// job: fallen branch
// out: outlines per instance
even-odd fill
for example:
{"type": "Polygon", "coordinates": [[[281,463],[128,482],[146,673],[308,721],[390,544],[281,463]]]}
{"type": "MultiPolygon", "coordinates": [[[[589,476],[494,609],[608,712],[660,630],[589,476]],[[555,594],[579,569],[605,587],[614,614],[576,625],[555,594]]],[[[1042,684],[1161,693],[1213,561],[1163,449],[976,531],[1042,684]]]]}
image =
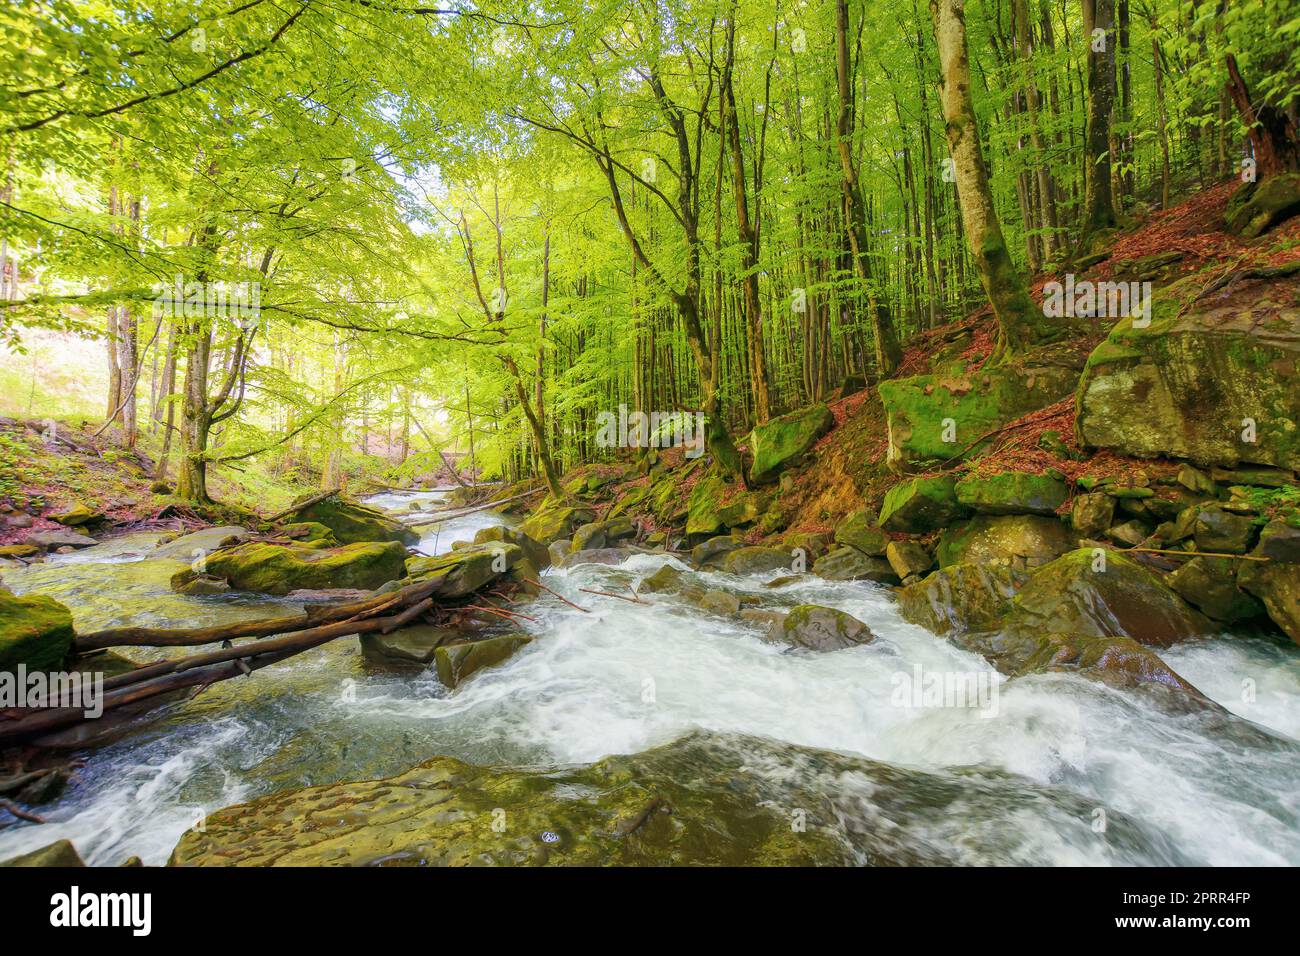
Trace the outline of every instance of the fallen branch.
{"type": "Polygon", "coordinates": [[[639,598],[635,593],[630,597],[609,592],[599,590],[583,588],[579,588],[579,590],[587,593],[614,598],[632,603],[646,605],[650,603],[639,598]]]}
{"type": "Polygon", "coordinates": [[[1266,562],[1270,560],[1267,556],[1260,556],[1198,551],[1187,551],[1172,549],[1165,549],[1142,547],[1136,547],[1127,549],[1116,549],[1126,553],[1151,553],[1185,557],[1204,557],[1225,558],[1237,560],[1246,560],[1266,562]]]}
{"type": "Polygon", "coordinates": [[[530,616],[520,613],[492,607],[486,607],[479,605],[464,605],[465,610],[473,610],[505,618],[512,621],[520,619],[536,623],[536,619],[530,616]]]}
{"type": "Polygon", "coordinates": [[[539,581],[529,578],[523,578],[522,580],[543,590],[570,606],[586,613],[590,613],[590,609],[581,606],[569,600],[543,584],[539,581]]]}

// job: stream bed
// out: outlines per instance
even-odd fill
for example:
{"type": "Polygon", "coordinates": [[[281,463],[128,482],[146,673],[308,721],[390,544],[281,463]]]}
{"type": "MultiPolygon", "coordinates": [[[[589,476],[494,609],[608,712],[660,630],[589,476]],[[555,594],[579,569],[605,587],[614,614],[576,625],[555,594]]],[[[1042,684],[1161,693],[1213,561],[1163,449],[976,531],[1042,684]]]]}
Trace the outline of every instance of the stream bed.
{"type": "MultiPolygon", "coordinates": [[[[47,824],[0,822],[0,859],[68,837],[91,864],[116,865],[137,854],[148,864],[164,864],[181,833],[205,812],[285,789],[394,775],[438,754],[484,765],[588,764],[610,754],[636,754],[699,731],[712,749],[732,747],[766,794],[793,788],[841,797],[863,784],[841,763],[808,758],[820,750],[970,781],[971,799],[927,804],[873,827],[898,827],[944,862],[1012,864],[1300,865],[1300,649],[1262,638],[1226,635],[1161,652],[1173,668],[1242,721],[1211,719],[1201,712],[1172,715],[1141,696],[1061,673],[1000,681],[986,662],[901,619],[888,588],[869,583],[832,583],[809,575],[774,589],[765,585],[777,576],[697,572],[703,583],[778,609],[810,602],[838,608],[867,623],[878,637],[869,645],[819,655],[764,642],[759,627],[656,594],[652,604],[634,604],[581,589],[621,593],[674,558],[646,553],[619,564],[548,570],[544,583],[590,614],[545,595],[527,608],[531,645],[450,693],[429,670],[398,672],[367,662],[351,636],[155,711],[118,740],[92,750],[61,800],[40,810],[47,824]],[[899,704],[896,688],[919,667],[925,672],[985,673],[997,684],[996,710],[899,704]],[[1123,839],[1109,839],[1095,821],[1109,813],[1127,821],[1123,839]],[[1272,734],[1233,733],[1247,719],[1272,734]]],[[[145,558],[157,535],[131,535],[2,576],[15,593],[46,593],[72,607],[79,630],[126,624],[197,626],[281,613],[296,607],[286,600],[249,595],[180,596],[167,583],[181,562],[145,558]]],[[[484,511],[423,530],[420,551],[437,554],[502,518],[484,511]]],[[[443,492],[376,495],[370,503],[407,517],[411,503],[436,504],[443,492]]],[[[863,807],[871,805],[868,787],[853,795],[863,807]]]]}

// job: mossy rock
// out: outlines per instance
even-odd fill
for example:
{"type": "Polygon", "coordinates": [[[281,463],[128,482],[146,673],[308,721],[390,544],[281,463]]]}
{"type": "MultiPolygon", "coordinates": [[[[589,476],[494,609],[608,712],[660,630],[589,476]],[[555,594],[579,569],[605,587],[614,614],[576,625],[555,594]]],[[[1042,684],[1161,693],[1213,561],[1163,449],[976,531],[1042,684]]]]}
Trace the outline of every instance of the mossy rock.
{"type": "Polygon", "coordinates": [[[737,496],[718,510],[718,517],[727,528],[735,528],[752,524],[766,513],[771,504],[771,500],[767,495],[747,492],[737,496]]]}
{"type": "Polygon", "coordinates": [[[404,576],[407,550],[397,541],[381,542],[360,542],[336,548],[314,548],[297,545],[279,545],[251,542],[220,550],[207,557],[201,568],[186,568],[172,577],[172,588],[178,590],[187,586],[201,574],[224,579],[235,589],[275,595],[284,595],[296,590],[355,589],[374,589],[404,576]]]}
{"type": "Polygon", "coordinates": [[[49,597],[41,595],[16,596],[0,587],[0,671],[13,672],[21,663],[30,671],[60,670],[72,647],[74,636],[71,610],[49,597]]]}
{"type": "Polygon", "coordinates": [[[502,663],[523,647],[532,642],[532,638],[523,634],[489,638],[473,642],[438,646],[435,651],[434,659],[439,680],[449,688],[457,687],[478,671],[502,663]]]}
{"type": "Polygon", "coordinates": [[[877,525],[876,516],[869,509],[858,509],[836,525],[833,538],[835,543],[852,547],[867,555],[878,556],[884,555],[890,539],[877,525]]]}
{"type": "Polygon", "coordinates": [[[31,852],[0,861],[0,867],[82,867],[86,865],[70,840],[64,839],[52,843],[31,852]]]}
{"type": "Polygon", "coordinates": [[[442,598],[462,597],[476,591],[509,571],[526,558],[522,547],[512,543],[488,541],[436,556],[416,556],[405,559],[405,571],[410,580],[442,577],[437,592],[442,598]]]}
{"type": "Polygon", "coordinates": [[[571,538],[579,527],[594,520],[597,513],[590,507],[574,503],[569,500],[558,500],[548,497],[542,501],[539,505],[519,527],[521,532],[539,543],[546,545],[563,538],[571,538]]]}
{"type": "Polygon", "coordinates": [[[965,563],[939,569],[920,581],[909,585],[897,592],[899,610],[904,619],[945,637],[970,632],[995,630],[1010,611],[1015,593],[1029,579],[1026,573],[1008,568],[965,563]]]}
{"type": "MultiPolygon", "coordinates": [[[[979,778],[898,767],[864,758],[748,737],[696,733],[638,754],[612,756],[584,766],[497,768],[470,765],[449,757],[436,757],[394,777],[278,792],[208,814],[203,831],[185,830],[169,861],[172,866],[688,866],[792,866],[873,864],[894,866],[996,861],[1014,834],[1009,828],[937,839],[926,823],[935,819],[1026,817],[1047,805],[1048,792],[1012,775],[993,772],[979,778]],[[797,776],[777,779],[750,770],[755,762],[764,766],[797,765],[818,768],[819,779],[805,786],[797,776]],[[860,816],[860,788],[868,788],[873,808],[892,826],[844,826],[842,821],[860,816]],[[821,781],[856,780],[860,787],[822,792],[821,781]],[[806,810],[805,827],[791,827],[791,807],[806,810]]],[[[1088,838],[1089,803],[1051,792],[1052,806],[1061,805],[1061,821],[1079,820],[1075,840],[1088,838]]],[[[1119,813],[1108,815],[1111,839],[1135,840],[1139,831],[1119,813]]]]}
{"type": "Polygon", "coordinates": [[[206,528],[180,536],[161,544],[149,556],[153,558],[175,559],[190,561],[226,546],[240,543],[248,539],[250,532],[243,527],[232,525],[225,525],[206,528]]]}
{"type": "Polygon", "coordinates": [[[885,556],[891,567],[901,580],[906,583],[911,578],[929,571],[934,566],[934,557],[925,547],[914,541],[890,541],[887,546],[885,556]]]}
{"type": "Polygon", "coordinates": [[[1197,509],[1192,531],[1197,550],[1220,553],[1245,554],[1254,546],[1258,530],[1251,518],[1231,513],[1216,505],[1207,505],[1197,509]]]}
{"type": "Polygon", "coordinates": [[[1104,493],[1095,492],[1076,496],[1072,504],[1071,513],[1071,524],[1076,533],[1084,537],[1095,538],[1105,533],[1113,523],[1117,499],[1104,493]]]}
{"type": "Polygon", "coordinates": [[[291,539],[300,544],[318,547],[335,547],[341,543],[328,527],[318,522],[308,521],[285,524],[279,528],[279,534],[291,539]]]}
{"type": "Polygon", "coordinates": [[[415,545],[420,536],[408,526],[376,509],[340,495],[335,495],[299,508],[293,514],[294,522],[316,522],[330,529],[338,541],[344,544],[367,542],[396,542],[406,545],[415,545]]]}
{"type": "Polygon", "coordinates": [[[1211,619],[1225,623],[1234,623],[1260,617],[1266,612],[1259,600],[1237,586],[1238,567],[1246,562],[1223,558],[1194,557],[1168,576],[1167,581],[1170,587],[1185,600],[1211,619]]]}
{"type": "Polygon", "coordinates": [[[522,549],[529,562],[540,571],[548,567],[552,562],[552,555],[548,546],[530,537],[521,530],[501,525],[496,525],[481,529],[475,534],[474,544],[484,544],[492,542],[498,542],[515,545],[522,549]]]}
{"type": "Polygon", "coordinates": [[[1214,634],[1216,627],[1175,593],[1160,576],[1119,553],[1086,548],[1075,550],[1036,570],[1015,596],[1008,624],[1028,633],[1129,637],[1146,646],[1168,647],[1190,638],[1214,634]]]}
{"type": "Polygon", "coordinates": [[[1046,475],[1015,471],[980,477],[970,476],[956,483],[955,488],[957,502],[978,513],[998,515],[1032,514],[1053,516],[1069,495],[1069,489],[1064,481],[1046,475]]]}
{"type": "Polygon", "coordinates": [[[727,529],[721,515],[722,501],[728,487],[727,482],[719,475],[707,475],[699,480],[692,489],[687,504],[686,534],[690,536],[703,535],[713,535],[727,529]]]}
{"type": "Polygon", "coordinates": [[[1076,397],[1076,436],[1081,446],[1109,449],[1137,457],[1178,457],[1202,466],[1235,467],[1242,463],[1300,469],[1300,426],[1295,411],[1300,405],[1300,309],[1284,296],[1277,301],[1265,297],[1248,310],[1237,306],[1209,306],[1183,314],[1174,303],[1159,299],[1150,325],[1135,328],[1131,318],[1122,319],[1089,357],[1076,397]]]}
{"type": "Polygon", "coordinates": [[[880,515],[880,527],[888,531],[910,533],[922,533],[942,528],[968,512],[957,500],[954,480],[950,476],[942,475],[933,477],[922,477],[899,483],[890,489],[885,496],[880,515]]]}
{"type": "Polygon", "coordinates": [[[748,437],[748,446],[753,459],[749,474],[752,484],[762,484],[774,481],[782,471],[802,461],[818,440],[834,427],[834,416],[826,405],[818,403],[777,417],[754,427],[748,437]]]}
{"type": "Polygon", "coordinates": [[[812,571],[820,577],[834,581],[848,581],[869,580],[877,583],[893,585],[900,581],[889,563],[885,558],[865,554],[851,546],[842,546],[831,551],[814,562],[812,571]]]}
{"type": "Polygon", "coordinates": [[[1052,561],[1076,546],[1068,527],[1058,518],[1038,515],[977,515],[967,521],[947,528],[940,535],[935,553],[940,567],[970,562],[1007,567],[1023,570],[1038,567],[1052,561]]]}
{"type": "Polygon", "coordinates": [[[1177,694],[1175,701],[1181,707],[1193,703],[1210,706],[1202,694],[1176,672],[1153,650],[1128,637],[1052,633],[1018,630],[1013,627],[1003,633],[971,635],[968,649],[982,652],[1001,671],[1011,676],[1053,672],[1071,673],[1112,686],[1124,688],[1157,687],[1177,694]]]}
{"type": "Polygon", "coordinates": [[[693,548],[690,555],[692,564],[698,567],[703,567],[713,564],[720,564],[727,554],[746,546],[745,539],[732,535],[718,535],[700,543],[693,548]]]}
{"type": "Polygon", "coordinates": [[[51,520],[68,527],[79,527],[99,522],[104,520],[104,515],[92,509],[83,503],[77,503],[65,511],[48,515],[51,520]]]}
{"type": "Polygon", "coordinates": [[[1242,563],[1237,580],[1239,585],[1262,602],[1269,617],[1293,643],[1300,645],[1300,564],[1277,561],[1260,562],[1248,561],[1242,563]]]}
{"type": "Polygon", "coordinates": [[[1225,223],[1228,231],[1247,239],[1257,238],[1287,219],[1300,213],[1300,173],[1281,173],[1257,182],[1245,183],[1234,192],[1225,209],[1225,223]]]}
{"type": "Polygon", "coordinates": [[[433,661],[435,652],[439,646],[453,641],[464,640],[465,634],[463,629],[423,624],[418,624],[399,629],[388,634],[372,633],[358,636],[364,657],[373,662],[427,665],[433,661]]]}
{"type": "Polygon", "coordinates": [[[887,462],[894,471],[904,473],[922,471],[949,461],[958,456],[967,457],[981,450],[981,439],[992,430],[1071,395],[1078,381],[1077,369],[1054,364],[1035,364],[1025,361],[967,373],[925,375],[882,381],[877,388],[886,413],[888,432],[887,462]]]}
{"type": "Polygon", "coordinates": [[[840,610],[816,605],[800,605],[793,608],[778,622],[774,622],[768,633],[768,639],[819,652],[835,651],[870,643],[875,639],[875,635],[866,624],[840,610]]]}
{"type": "Polygon", "coordinates": [[[779,570],[789,570],[793,558],[787,549],[756,546],[732,550],[722,559],[721,566],[724,571],[739,575],[763,573],[779,570]]]}

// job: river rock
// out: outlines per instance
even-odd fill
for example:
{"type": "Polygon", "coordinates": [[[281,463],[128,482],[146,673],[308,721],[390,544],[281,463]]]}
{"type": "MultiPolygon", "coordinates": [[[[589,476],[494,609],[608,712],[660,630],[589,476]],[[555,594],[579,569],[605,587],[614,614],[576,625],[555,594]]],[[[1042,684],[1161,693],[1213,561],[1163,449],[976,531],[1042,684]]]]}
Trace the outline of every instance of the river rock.
{"type": "Polygon", "coordinates": [[[1241,462],[1294,469],[1300,468],[1300,428],[1294,413],[1300,406],[1300,310],[1292,303],[1262,301],[1255,310],[1227,305],[1159,316],[1145,328],[1134,328],[1132,318],[1121,319],[1089,358],[1077,393],[1076,434],[1082,446],[1107,448],[1138,457],[1178,457],[1203,465],[1237,466],[1241,462]],[[1252,435],[1242,423],[1248,419],[1255,424],[1252,435]]]}
{"type": "Polygon", "coordinates": [[[1065,481],[1046,475],[1015,471],[991,475],[967,477],[955,484],[957,503],[978,513],[998,515],[1033,514],[1051,516],[1068,499],[1069,491],[1065,481]]]}
{"type": "Polygon", "coordinates": [[[1059,518],[1034,515],[977,515],[968,521],[945,529],[940,535],[935,554],[940,567],[969,562],[1024,569],[1037,567],[1048,563],[1074,547],[1074,541],[1067,526],[1059,518]]]}
{"type": "Polygon", "coordinates": [[[0,671],[14,671],[20,663],[33,671],[59,670],[71,649],[74,635],[71,611],[48,596],[38,595],[17,596],[0,587],[0,671]]]}
{"type": "Polygon", "coordinates": [[[60,548],[66,547],[76,549],[90,547],[97,543],[94,538],[69,530],[40,531],[31,533],[26,537],[26,543],[34,544],[48,551],[55,551],[60,548]]]}
{"type": "Polygon", "coordinates": [[[280,526],[277,530],[276,534],[304,545],[319,547],[337,547],[340,543],[329,528],[319,522],[309,521],[291,523],[280,526]]]}
{"type": "Polygon", "coordinates": [[[834,417],[827,406],[819,403],[777,417],[754,427],[748,436],[747,443],[753,458],[749,477],[753,484],[764,484],[775,480],[781,472],[803,460],[819,439],[834,427],[834,417]]]}
{"type": "Polygon", "coordinates": [[[1146,646],[1167,647],[1192,637],[1210,635],[1217,630],[1211,622],[1184,602],[1157,574],[1117,552],[1094,553],[1092,549],[1077,549],[1036,570],[1015,596],[1009,622],[1030,633],[1129,637],[1146,646]]]}
{"type": "Polygon", "coordinates": [[[687,520],[685,529],[688,536],[714,535],[726,529],[720,513],[723,498],[728,488],[726,481],[718,475],[710,475],[700,479],[691,490],[687,503],[687,520]]]}
{"type": "Polygon", "coordinates": [[[1213,620],[1228,623],[1233,623],[1259,617],[1265,612],[1260,601],[1237,586],[1238,566],[1248,562],[1223,558],[1193,557],[1166,578],[1168,585],[1185,600],[1213,620]]]}
{"type": "Polygon", "coordinates": [[[1216,505],[1208,505],[1198,509],[1193,527],[1193,535],[1198,551],[1244,554],[1254,545],[1257,530],[1251,518],[1231,513],[1216,505]]]}
{"type": "Polygon", "coordinates": [[[1243,563],[1238,575],[1239,585],[1262,601],[1270,619],[1295,643],[1300,645],[1300,564],[1273,561],[1265,562],[1248,561],[1243,563]]]}
{"type": "Polygon", "coordinates": [[[707,591],[699,598],[698,605],[702,609],[719,615],[735,615],[740,611],[741,605],[740,599],[735,595],[725,591],[715,589],[707,591]]]}
{"type": "Polygon", "coordinates": [[[895,574],[905,583],[911,583],[909,579],[927,572],[934,565],[934,558],[925,547],[913,541],[890,541],[887,546],[885,556],[895,574]]]}
{"type": "Polygon", "coordinates": [[[475,534],[474,544],[482,544],[495,541],[516,545],[521,548],[529,561],[536,569],[543,570],[554,563],[552,548],[532,538],[521,530],[501,525],[496,525],[481,529],[475,534]]]}
{"type": "Polygon", "coordinates": [[[739,548],[728,553],[723,559],[721,565],[723,570],[733,574],[741,575],[762,573],[779,570],[790,570],[792,559],[790,552],[783,548],[776,548],[756,546],[739,548]]]}
{"type": "Polygon", "coordinates": [[[815,562],[812,569],[813,573],[831,581],[845,581],[868,580],[884,584],[897,584],[899,579],[886,559],[874,556],[866,555],[852,547],[845,546],[833,550],[815,562]]]}
{"type": "Polygon", "coordinates": [[[242,527],[232,525],[207,528],[178,537],[156,547],[149,557],[182,560],[189,561],[217,550],[221,547],[240,543],[248,539],[250,532],[242,527]]]}
{"type": "Polygon", "coordinates": [[[836,526],[833,539],[835,543],[852,547],[867,555],[883,556],[889,543],[889,538],[877,525],[876,515],[868,509],[860,509],[853,512],[836,526]]]}
{"type": "Polygon", "coordinates": [[[205,559],[202,568],[185,568],[172,577],[172,588],[178,590],[188,587],[201,573],[224,579],[235,589],[282,596],[299,589],[357,588],[371,590],[403,576],[407,554],[405,548],[396,541],[382,542],[361,542],[330,549],[250,542],[217,551],[205,559]]]}
{"type": "Polygon", "coordinates": [[[1295,564],[1300,564],[1300,527],[1295,527],[1280,519],[1273,519],[1261,530],[1257,546],[1252,553],[1257,556],[1264,557],[1277,562],[1295,564]]]}
{"type": "Polygon", "coordinates": [[[86,865],[72,843],[67,838],[52,843],[33,851],[0,862],[0,867],[82,867],[86,865]]]}
{"type": "Polygon", "coordinates": [[[406,545],[415,545],[420,537],[412,528],[376,509],[336,493],[328,498],[298,508],[293,513],[293,521],[298,522],[316,522],[329,528],[337,540],[345,544],[368,542],[396,542],[406,545]]]}
{"type": "Polygon", "coordinates": [[[229,592],[232,588],[226,579],[208,574],[184,575],[178,580],[173,583],[173,589],[176,593],[189,596],[204,596],[229,592]]]}
{"type": "Polygon", "coordinates": [[[549,545],[558,539],[571,538],[579,527],[595,520],[595,511],[590,507],[567,500],[558,500],[547,496],[519,527],[521,532],[536,541],[544,545],[549,545]]]}
{"type": "Polygon", "coordinates": [[[1072,504],[1071,513],[1071,524],[1077,534],[1084,537],[1095,538],[1103,535],[1113,522],[1116,504],[1116,498],[1099,492],[1077,495],[1072,504]]]}
{"type": "Polygon", "coordinates": [[[768,640],[789,644],[819,652],[833,651],[870,643],[876,637],[866,624],[840,610],[816,605],[800,605],[791,609],[780,622],[774,622],[768,633],[768,640]]]}
{"type": "Polygon", "coordinates": [[[366,660],[378,663],[388,663],[392,662],[427,665],[433,661],[436,649],[447,642],[465,640],[466,629],[423,624],[418,624],[405,627],[387,634],[375,633],[359,635],[359,643],[366,660]]]}
{"type": "Polygon", "coordinates": [[[912,479],[895,485],[886,493],[880,515],[880,527],[888,531],[910,533],[922,533],[942,528],[967,513],[965,508],[957,502],[954,480],[947,475],[912,479]]]}
{"type": "Polygon", "coordinates": [[[923,627],[940,636],[950,636],[969,632],[993,630],[999,627],[1004,616],[1011,611],[1014,594],[1028,579],[1027,573],[1002,566],[966,563],[941,568],[920,581],[902,588],[898,593],[898,609],[905,620],[923,627]]]}
{"type": "Polygon", "coordinates": [[[593,548],[580,551],[572,551],[564,557],[561,566],[568,568],[583,564],[596,564],[610,566],[617,566],[636,554],[647,553],[643,549],[632,547],[608,547],[606,548],[593,548]]]}
{"type": "Polygon", "coordinates": [[[434,577],[443,578],[436,592],[443,598],[462,597],[478,590],[496,578],[506,573],[526,557],[518,545],[499,542],[486,542],[437,556],[413,556],[404,561],[408,578],[427,580],[434,577]]]}
{"type": "Polygon", "coordinates": [[[438,646],[435,650],[434,657],[438,678],[447,687],[456,688],[478,671],[502,663],[523,647],[530,643],[533,638],[521,634],[488,638],[472,642],[438,646]]]}
{"type": "Polygon", "coordinates": [[[695,546],[691,551],[691,562],[698,567],[704,567],[720,563],[730,553],[746,546],[745,539],[731,535],[720,535],[711,538],[695,546]]]}

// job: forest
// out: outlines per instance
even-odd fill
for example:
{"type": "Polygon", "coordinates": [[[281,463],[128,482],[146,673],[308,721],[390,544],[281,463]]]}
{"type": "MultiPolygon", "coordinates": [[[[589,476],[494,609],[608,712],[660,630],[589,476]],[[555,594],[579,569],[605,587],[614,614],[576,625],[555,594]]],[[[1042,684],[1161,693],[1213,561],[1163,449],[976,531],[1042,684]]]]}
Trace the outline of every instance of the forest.
{"type": "Polygon", "coordinates": [[[382,782],[457,775],[466,808],[527,778],[541,753],[588,802],[509,807],[535,829],[527,848],[442,824],[418,795],[403,799],[402,820],[338,825],[347,863],[377,863],[403,825],[435,836],[403,850],[424,862],[683,864],[1215,864],[1300,861],[1293,792],[1300,702],[1300,6],[1278,0],[456,0],[24,0],[0,12],[0,671],[95,675],[104,717],[71,703],[0,695],[0,854],[42,863],[337,863],[312,839],[280,832],[277,799],[308,815],[335,789],[366,802],[382,782]],[[779,811],[737,831],[695,769],[741,766],[749,752],[823,776],[749,780],[734,799],[750,807],[823,805],[831,771],[870,779],[908,843],[832,823],[791,842],[779,811]],[[957,806],[914,807],[980,761],[1004,771],[972,813],[1000,834],[1047,787],[1040,835],[962,837],[957,806]],[[1132,736],[1127,758],[1088,749],[1095,778],[1061,754],[1119,724],[1132,736]],[[1067,700],[1074,725],[1016,729],[1019,712],[1067,700]],[[1158,813],[1128,758],[1180,791],[1175,807],[1158,813]],[[298,723],[265,711],[277,696],[306,702],[298,723]],[[1092,806],[1111,813],[1112,842],[1088,832],[1092,806]],[[147,789],[154,819],[125,819],[123,808],[147,789]],[[285,659],[310,652],[330,676],[308,677],[285,659]],[[474,707],[498,728],[481,740],[464,720],[474,707]],[[156,796],[158,762],[189,768],[156,796]],[[652,800],[605,786],[632,774],[652,800]],[[185,828],[192,805],[209,815],[206,831],[185,828]],[[949,677],[922,691],[922,664],[949,677]],[[920,837],[942,822],[954,842],[920,837]],[[351,732],[337,707],[366,718],[351,732]]]}

